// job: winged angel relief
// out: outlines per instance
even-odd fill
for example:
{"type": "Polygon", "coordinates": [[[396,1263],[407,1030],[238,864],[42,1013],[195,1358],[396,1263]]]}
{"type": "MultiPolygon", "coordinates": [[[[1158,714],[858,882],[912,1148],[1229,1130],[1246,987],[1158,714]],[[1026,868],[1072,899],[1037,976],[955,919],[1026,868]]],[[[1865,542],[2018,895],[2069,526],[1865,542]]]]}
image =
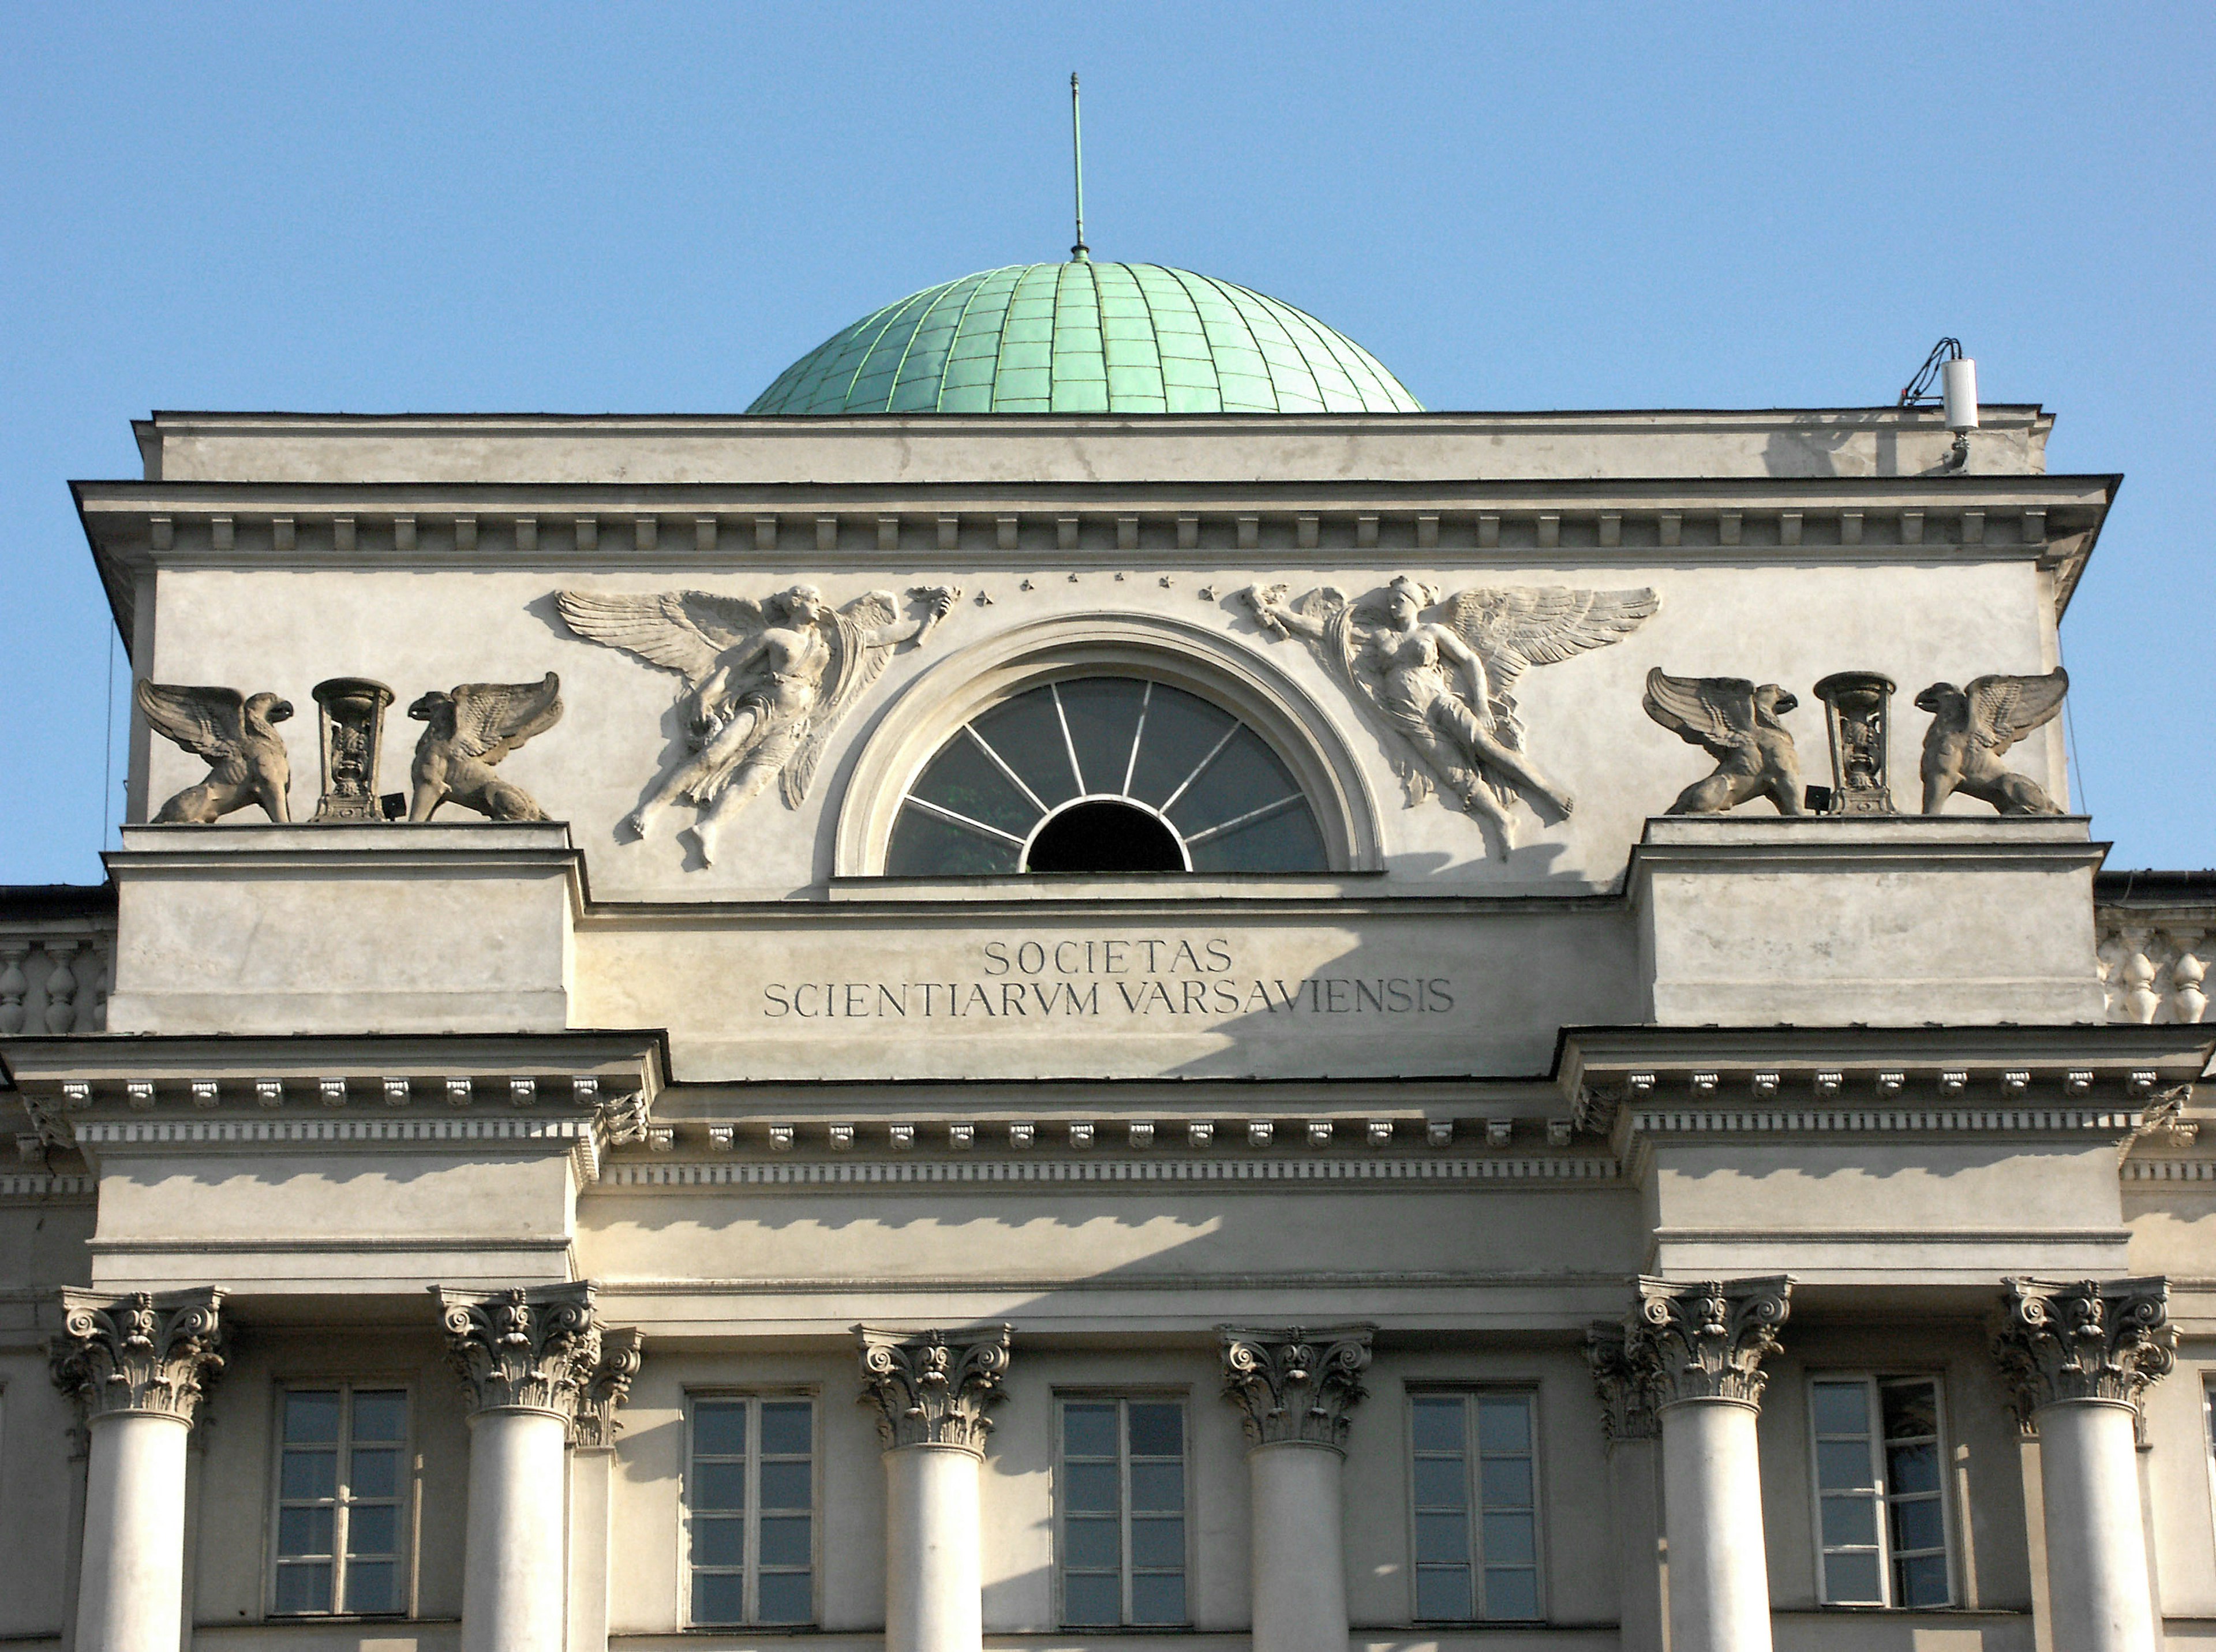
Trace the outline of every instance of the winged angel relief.
{"type": "Polygon", "coordinates": [[[1251,587],[1242,594],[1264,626],[1280,636],[1297,634],[1310,642],[1324,663],[1406,747],[1396,761],[1413,803],[1428,795],[1436,783],[1465,809],[1491,822],[1509,850],[1516,845],[1508,806],[1522,795],[1536,799],[1562,818],[1572,813],[1573,798],[1531,765],[1512,691],[1523,672],[1621,641],[1658,610],[1659,599],[1650,589],[1599,591],[1557,586],[1476,588],[1441,601],[1437,592],[1404,575],[1359,603],[1327,586],[1287,605],[1285,586],[1251,587]]]}
{"type": "Polygon", "coordinates": [[[797,585],[760,602],[694,591],[643,594],[557,592],[557,608],[573,632],[682,676],[687,687],[679,703],[686,734],[686,752],[661,775],[644,801],[621,822],[619,833],[643,839],[668,806],[680,800],[700,808],[693,827],[704,863],[714,863],[722,826],[777,780],[788,808],[802,803],[831,734],[902,643],[920,644],[961,594],[956,587],[913,587],[908,593],[925,608],[920,618],[903,622],[894,594],[873,591],[834,611],[812,585],[797,585]]]}

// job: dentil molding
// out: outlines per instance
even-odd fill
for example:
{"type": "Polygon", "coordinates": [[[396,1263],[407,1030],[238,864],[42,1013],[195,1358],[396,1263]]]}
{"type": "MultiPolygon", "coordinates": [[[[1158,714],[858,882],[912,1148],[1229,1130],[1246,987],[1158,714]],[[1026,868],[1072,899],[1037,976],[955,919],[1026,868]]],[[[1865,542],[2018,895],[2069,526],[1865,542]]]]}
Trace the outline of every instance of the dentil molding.
{"type": "Polygon", "coordinates": [[[221,1291],[207,1289],[117,1297],[65,1287],[61,1293],[65,1329],[51,1346],[51,1369],[55,1384],[76,1400],[87,1421],[125,1412],[165,1416],[191,1425],[208,1384],[222,1367],[221,1291]]]}

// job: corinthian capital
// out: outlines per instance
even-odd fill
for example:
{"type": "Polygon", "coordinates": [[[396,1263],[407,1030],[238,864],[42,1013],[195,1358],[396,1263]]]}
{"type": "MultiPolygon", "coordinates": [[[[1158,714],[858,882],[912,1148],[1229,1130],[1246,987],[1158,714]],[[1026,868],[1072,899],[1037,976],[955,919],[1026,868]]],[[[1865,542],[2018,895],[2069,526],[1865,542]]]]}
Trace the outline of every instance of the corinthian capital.
{"type": "Polygon", "coordinates": [[[1647,1370],[1657,1409],[1685,1401],[1723,1399],[1758,1406],[1767,1380],[1759,1361],[1778,1346],[1777,1329],[1788,1317],[1791,1280],[1780,1275],[1721,1281],[1681,1282],[1642,1276],[1638,1282],[1640,1305],[1627,1333],[1628,1357],[1647,1370]]]}
{"type": "Polygon", "coordinates": [[[1622,1441],[1655,1439],[1659,1432],[1654,1398],[1655,1374],[1650,1364],[1638,1357],[1623,1325],[1602,1321],[1590,1328],[1585,1348],[1601,1412],[1604,1438],[1610,1447],[1622,1441]]]}
{"type": "Polygon", "coordinates": [[[2067,1282],[2016,1277],[2006,1280],[2005,1323],[1995,1342],[1995,1360],[2013,1392],[2019,1419],[2026,1422],[2043,1406],[2073,1401],[2109,1401],[2139,1407],[2145,1388],[2173,1368],[2177,1333],[2167,1319],[2167,1280],[2161,1278],[2067,1282]]]}
{"type": "Polygon", "coordinates": [[[1005,1324],[985,1330],[950,1335],[938,1330],[908,1332],[859,1325],[854,1328],[866,1396],[877,1404],[879,1433],[885,1449],[919,1445],[953,1446],[980,1452],[992,1425],[983,1412],[1006,1397],[1001,1385],[1010,1360],[1011,1328],[1005,1324]]]}
{"type": "Polygon", "coordinates": [[[1239,1405],[1246,1434],[1254,1446],[1297,1442],[1339,1447],[1351,1428],[1349,1414],[1366,1394],[1358,1379],[1370,1361],[1373,1326],[1362,1323],[1310,1330],[1296,1327],[1277,1330],[1221,1327],[1225,1397],[1239,1405]]]}
{"type": "Polygon", "coordinates": [[[489,1295],[433,1287],[440,1301],[449,1360],[463,1384],[470,1411],[527,1410],[553,1413],[568,1422],[575,1418],[578,1400],[600,1360],[601,1338],[594,1308],[594,1287],[588,1281],[506,1289],[489,1295]]]}
{"type": "Polygon", "coordinates": [[[642,1338],[637,1329],[627,1328],[602,1330],[599,1358],[579,1392],[572,1443],[583,1449],[612,1449],[621,1429],[617,1413],[624,1403],[642,1363],[642,1338]]]}
{"type": "Polygon", "coordinates": [[[223,1366],[219,1311],[222,1292],[210,1289],[117,1297],[67,1287],[61,1292],[65,1330],[51,1344],[51,1370],[55,1383],[76,1400],[86,1419],[132,1412],[166,1416],[192,1424],[206,1386],[223,1366]]]}

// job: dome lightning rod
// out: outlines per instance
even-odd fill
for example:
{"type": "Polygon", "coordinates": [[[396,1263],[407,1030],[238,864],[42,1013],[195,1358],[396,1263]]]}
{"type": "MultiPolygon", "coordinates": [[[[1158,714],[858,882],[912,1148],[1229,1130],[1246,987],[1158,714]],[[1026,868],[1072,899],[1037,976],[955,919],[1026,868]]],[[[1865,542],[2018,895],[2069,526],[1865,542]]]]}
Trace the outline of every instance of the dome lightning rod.
{"type": "Polygon", "coordinates": [[[1073,129],[1073,147],[1075,207],[1075,242],[1071,249],[1073,260],[1089,261],[1089,252],[1084,236],[1081,124],[1079,76],[1074,71],[1070,78],[1073,129]]]}

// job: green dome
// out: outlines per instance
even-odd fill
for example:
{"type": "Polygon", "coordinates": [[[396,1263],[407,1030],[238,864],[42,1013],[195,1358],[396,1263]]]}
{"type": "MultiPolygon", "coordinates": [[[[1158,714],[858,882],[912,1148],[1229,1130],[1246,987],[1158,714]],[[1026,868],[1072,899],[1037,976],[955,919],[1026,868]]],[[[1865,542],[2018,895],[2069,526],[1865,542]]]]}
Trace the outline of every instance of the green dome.
{"type": "Polygon", "coordinates": [[[1078,261],[999,267],[923,290],[852,324],[789,367],[748,409],[756,415],[826,415],[893,412],[1220,413],[1419,412],[1421,406],[1370,353],[1299,310],[1240,286],[1164,266],[1078,261]]]}

